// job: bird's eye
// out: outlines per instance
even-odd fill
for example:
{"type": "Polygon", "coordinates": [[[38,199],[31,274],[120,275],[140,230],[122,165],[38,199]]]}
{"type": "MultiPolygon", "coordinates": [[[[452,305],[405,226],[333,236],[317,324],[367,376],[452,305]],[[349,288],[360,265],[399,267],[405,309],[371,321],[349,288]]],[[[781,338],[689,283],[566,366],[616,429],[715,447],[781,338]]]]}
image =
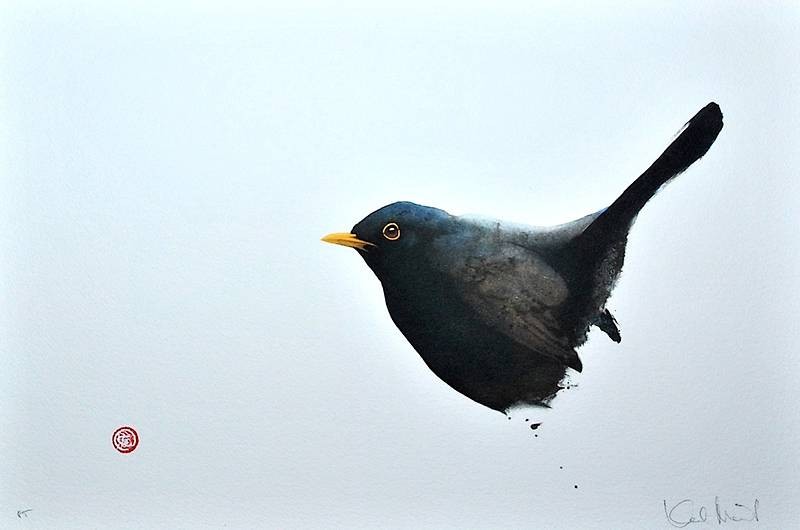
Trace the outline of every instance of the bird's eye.
{"type": "Polygon", "coordinates": [[[386,225],[383,229],[382,233],[385,238],[392,241],[399,239],[400,235],[400,231],[399,227],[396,223],[392,222],[386,225]]]}

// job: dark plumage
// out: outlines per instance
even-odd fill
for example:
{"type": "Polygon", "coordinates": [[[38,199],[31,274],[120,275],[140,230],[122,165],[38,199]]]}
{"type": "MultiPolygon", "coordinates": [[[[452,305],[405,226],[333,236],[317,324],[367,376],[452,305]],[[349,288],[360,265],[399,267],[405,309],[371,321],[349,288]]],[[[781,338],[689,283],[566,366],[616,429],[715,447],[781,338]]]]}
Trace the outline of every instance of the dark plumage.
{"type": "Polygon", "coordinates": [[[663,184],[682,172],[707,152],[722,129],[722,114],[717,104],[711,102],[694,116],[662,155],[607,208],[561,226],[543,228],[522,226],[451,215],[442,210],[407,202],[396,202],[374,212],[355,225],[350,233],[331,234],[322,240],[355,248],[382,283],[389,313],[395,323],[433,372],[457,391],[490,408],[503,411],[515,403],[546,405],[558,391],[567,367],[582,371],[582,364],[575,349],[585,342],[589,326],[596,325],[617,343],[621,338],[615,319],[604,306],[622,269],[628,232],[639,211],[663,184]]]}

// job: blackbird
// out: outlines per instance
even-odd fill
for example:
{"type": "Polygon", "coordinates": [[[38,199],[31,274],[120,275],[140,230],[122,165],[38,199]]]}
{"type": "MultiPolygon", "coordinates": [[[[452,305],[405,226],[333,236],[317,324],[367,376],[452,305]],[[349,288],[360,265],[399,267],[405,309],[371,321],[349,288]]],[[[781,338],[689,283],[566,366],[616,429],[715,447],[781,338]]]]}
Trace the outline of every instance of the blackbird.
{"type": "Polygon", "coordinates": [[[723,126],[721,109],[713,101],[700,110],[685,126],[660,157],[607,208],[568,223],[551,227],[536,227],[450,214],[443,210],[408,202],[396,202],[371,213],[346,233],[331,233],[321,240],[354,248],[381,281],[390,317],[433,372],[454,389],[484,406],[503,412],[516,403],[547,406],[560,389],[568,367],[580,372],[583,366],[575,349],[586,341],[588,328],[595,325],[617,343],[621,340],[618,325],[606,304],[623,265],[628,232],[640,209],[666,183],[704,155],[716,139],[723,126]]]}

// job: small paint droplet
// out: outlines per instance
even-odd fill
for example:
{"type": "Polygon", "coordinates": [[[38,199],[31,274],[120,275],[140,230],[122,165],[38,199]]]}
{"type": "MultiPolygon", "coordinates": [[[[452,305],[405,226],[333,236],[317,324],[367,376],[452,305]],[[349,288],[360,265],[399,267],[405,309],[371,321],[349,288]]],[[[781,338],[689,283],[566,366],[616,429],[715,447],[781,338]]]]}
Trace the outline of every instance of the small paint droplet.
{"type": "Polygon", "coordinates": [[[534,423],[530,425],[530,428],[533,430],[539,429],[537,428],[542,424],[540,423],[534,423]]]}
{"type": "Polygon", "coordinates": [[[538,434],[535,434],[535,437],[538,437],[538,434]]]}
{"type": "Polygon", "coordinates": [[[578,489],[578,485],[577,484],[573,486],[575,487],[573,488],[578,489]]]}
{"type": "Polygon", "coordinates": [[[563,469],[563,466],[559,466],[559,469],[563,469]]]}
{"type": "Polygon", "coordinates": [[[527,418],[524,420],[527,422],[531,421],[527,418]]]}

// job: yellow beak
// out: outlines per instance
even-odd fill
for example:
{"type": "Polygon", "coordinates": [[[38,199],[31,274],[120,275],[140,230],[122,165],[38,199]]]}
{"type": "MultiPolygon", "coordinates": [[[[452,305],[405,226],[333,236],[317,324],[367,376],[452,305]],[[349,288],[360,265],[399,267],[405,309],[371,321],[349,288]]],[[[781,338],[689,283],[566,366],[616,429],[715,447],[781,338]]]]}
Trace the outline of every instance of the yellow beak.
{"type": "Polygon", "coordinates": [[[372,243],[358,239],[356,235],[351,233],[332,233],[325,236],[321,239],[322,241],[339,245],[355,248],[361,250],[366,250],[368,246],[377,246],[372,243]]]}

